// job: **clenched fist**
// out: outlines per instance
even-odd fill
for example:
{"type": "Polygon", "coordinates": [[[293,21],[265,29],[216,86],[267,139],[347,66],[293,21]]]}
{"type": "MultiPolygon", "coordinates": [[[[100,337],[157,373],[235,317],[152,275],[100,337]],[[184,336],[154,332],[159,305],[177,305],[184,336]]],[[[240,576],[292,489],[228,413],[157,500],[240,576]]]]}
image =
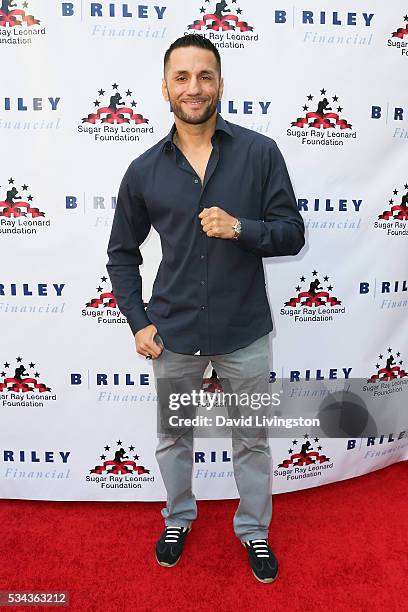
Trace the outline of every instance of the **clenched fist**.
{"type": "Polygon", "coordinates": [[[233,226],[237,220],[236,218],[232,216],[222,209],[216,206],[208,208],[204,208],[202,212],[197,216],[201,219],[202,230],[206,233],[208,237],[212,237],[226,239],[232,239],[234,236],[233,226]]]}
{"type": "Polygon", "coordinates": [[[159,344],[153,340],[157,332],[157,329],[152,323],[144,328],[138,331],[135,335],[136,351],[140,354],[146,357],[154,359],[158,358],[161,354],[163,350],[163,345],[159,344]]]}

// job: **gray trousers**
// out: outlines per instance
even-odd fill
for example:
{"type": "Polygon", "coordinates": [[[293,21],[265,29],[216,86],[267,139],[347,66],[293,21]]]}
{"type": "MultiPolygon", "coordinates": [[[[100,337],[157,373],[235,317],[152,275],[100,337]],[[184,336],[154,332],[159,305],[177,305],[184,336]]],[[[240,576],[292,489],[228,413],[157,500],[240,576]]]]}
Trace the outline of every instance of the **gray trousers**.
{"type": "MultiPolygon", "coordinates": [[[[234,533],[242,541],[253,539],[263,539],[268,537],[268,530],[272,515],[272,490],[271,455],[267,431],[260,427],[256,433],[246,438],[245,431],[232,429],[232,456],[235,482],[240,496],[240,501],[233,520],[234,533]]],[[[157,380],[175,377],[188,377],[201,380],[205,370],[211,360],[219,379],[229,379],[234,392],[238,381],[255,377],[262,382],[262,392],[268,392],[270,363],[269,334],[253,342],[248,346],[228,354],[206,356],[178,354],[164,348],[160,357],[152,361],[158,394],[158,410],[169,397],[161,398],[157,380]]],[[[167,505],[161,510],[166,526],[189,526],[197,516],[196,500],[192,490],[193,460],[193,429],[181,435],[166,435],[159,438],[156,452],[156,456],[167,493],[167,505]]]]}

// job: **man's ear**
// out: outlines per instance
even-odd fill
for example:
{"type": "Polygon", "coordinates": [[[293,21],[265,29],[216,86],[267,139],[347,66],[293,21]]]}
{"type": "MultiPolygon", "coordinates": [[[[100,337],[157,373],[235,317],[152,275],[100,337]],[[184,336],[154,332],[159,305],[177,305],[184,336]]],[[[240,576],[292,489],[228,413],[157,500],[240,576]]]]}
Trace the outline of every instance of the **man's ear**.
{"type": "Polygon", "coordinates": [[[224,80],[222,76],[220,80],[219,95],[219,99],[221,99],[223,94],[224,88],[224,80]]]}
{"type": "Polygon", "coordinates": [[[169,102],[169,98],[167,86],[165,79],[163,77],[162,82],[162,93],[165,100],[165,101],[169,102]]]}

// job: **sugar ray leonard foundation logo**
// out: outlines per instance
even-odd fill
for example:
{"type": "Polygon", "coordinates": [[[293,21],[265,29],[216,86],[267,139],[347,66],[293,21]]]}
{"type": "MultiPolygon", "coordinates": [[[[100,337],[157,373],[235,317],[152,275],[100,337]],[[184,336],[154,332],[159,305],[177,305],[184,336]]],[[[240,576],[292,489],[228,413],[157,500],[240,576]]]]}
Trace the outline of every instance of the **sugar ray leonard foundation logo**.
{"type": "Polygon", "coordinates": [[[384,352],[379,354],[373,369],[373,373],[362,388],[363,391],[375,397],[385,396],[388,397],[393,394],[408,390],[408,372],[404,369],[403,362],[400,351],[395,351],[390,347],[384,352]]]}
{"type": "Polygon", "coordinates": [[[219,48],[245,48],[246,44],[258,41],[258,34],[253,34],[254,27],[242,18],[243,11],[237,4],[237,0],[229,0],[229,2],[222,0],[218,2],[215,0],[210,4],[210,0],[201,0],[200,17],[188,25],[188,31],[184,34],[189,34],[193,33],[200,34],[209,39],[219,48]],[[215,9],[211,9],[215,4],[215,9]],[[234,4],[238,6],[233,7],[234,4]]]}
{"type": "Polygon", "coordinates": [[[25,406],[40,407],[44,406],[44,401],[56,401],[56,395],[51,395],[51,387],[44,382],[40,381],[40,375],[37,364],[32,362],[28,363],[28,368],[24,365],[22,356],[18,356],[14,365],[7,361],[3,363],[3,369],[0,375],[0,399],[3,406],[23,407],[25,406]]]}
{"type": "MultiPolygon", "coordinates": [[[[118,323],[127,323],[127,319],[123,316],[118,307],[116,299],[111,289],[107,288],[111,286],[108,282],[108,277],[105,276],[100,277],[100,282],[96,290],[99,295],[90,299],[82,310],[82,316],[91,317],[99,323],[105,324],[118,323]]],[[[149,303],[143,302],[145,309],[149,303]]]]}
{"type": "Polygon", "coordinates": [[[127,323],[127,319],[122,315],[117,305],[116,299],[111,289],[107,288],[111,285],[106,285],[109,277],[105,276],[100,277],[100,282],[96,290],[99,295],[97,297],[93,297],[85,304],[85,308],[82,311],[82,316],[90,317],[98,323],[106,324],[119,323],[127,323]]]}
{"type": "Polygon", "coordinates": [[[4,198],[0,197],[0,233],[15,234],[37,234],[37,227],[43,227],[50,226],[50,220],[45,218],[45,213],[38,208],[32,205],[34,198],[29,189],[29,185],[23,184],[20,188],[15,185],[15,178],[8,178],[8,184],[5,188],[0,186],[0,190],[7,192],[4,198]]]}
{"type": "Polygon", "coordinates": [[[283,316],[290,316],[294,322],[311,322],[315,321],[324,322],[330,322],[334,320],[334,317],[346,313],[346,307],[342,305],[342,301],[332,294],[333,286],[328,275],[323,276],[323,283],[329,283],[325,287],[321,286],[321,282],[318,276],[318,272],[314,269],[310,283],[306,282],[306,278],[303,274],[299,279],[302,284],[306,283],[304,290],[299,283],[295,288],[297,295],[289,299],[285,304],[285,308],[281,308],[280,313],[283,316]]]}
{"type": "Polygon", "coordinates": [[[403,17],[404,25],[398,28],[392,32],[391,37],[387,41],[387,46],[397,48],[403,56],[408,57],[408,13],[403,17]]]}
{"type": "Polygon", "coordinates": [[[1,0],[0,15],[0,44],[32,44],[32,36],[46,34],[46,27],[35,27],[40,25],[40,20],[35,18],[34,15],[27,14],[26,10],[29,4],[27,1],[19,2],[16,0],[1,0]]]}
{"type": "Polygon", "coordinates": [[[375,382],[379,380],[391,380],[399,378],[399,379],[407,377],[408,373],[403,368],[403,360],[400,358],[402,354],[398,351],[393,353],[393,349],[389,347],[386,354],[382,354],[378,355],[378,360],[375,366],[376,372],[370,377],[369,382],[375,382]],[[395,359],[396,356],[397,362],[395,359]]]}
{"type": "Polygon", "coordinates": [[[287,136],[292,136],[299,139],[300,143],[303,145],[343,146],[345,140],[357,137],[357,132],[352,129],[352,124],[340,115],[343,111],[338,95],[328,96],[326,89],[322,88],[318,97],[308,93],[306,102],[302,107],[303,115],[291,122],[291,127],[287,129],[287,136]]]}
{"type": "Polygon", "coordinates": [[[113,449],[108,444],[106,444],[100,457],[100,462],[89,470],[90,474],[86,476],[86,481],[99,485],[101,489],[141,488],[143,483],[154,482],[154,475],[150,475],[150,470],[142,465],[138,465],[139,455],[134,453],[135,447],[132,443],[126,451],[123,442],[119,439],[116,443],[117,448],[113,449]],[[126,453],[130,452],[130,456],[126,453]]]}
{"type": "Polygon", "coordinates": [[[147,133],[153,133],[154,129],[153,126],[148,126],[149,120],[139,113],[135,112],[138,103],[134,99],[132,90],[128,89],[121,94],[119,90],[119,85],[115,82],[110,93],[103,89],[99,89],[97,98],[93,103],[95,110],[82,119],[82,124],[78,125],[78,132],[93,135],[95,141],[140,141],[140,135],[147,133]]]}
{"type": "Polygon", "coordinates": [[[374,221],[374,229],[385,231],[388,236],[404,235],[405,237],[408,233],[408,183],[405,183],[404,188],[399,190],[395,188],[390,199],[389,199],[387,208],[382,213],[378,215],[378,220],[374,221]]]}
{"type": "Polygon", "coordinates": [[[278,465],[278,469],[274,470],[274,476],[284,476],[287,481],[319,476],[323,473],[323,470],[333,468],[333,463],[327,455],[321,452],[323,448],[319,438],[309,439],[309,434],[304,434],[303,440],[296,439],[292,440],[292,446],[288,450],[288,457],[282,460],[278,465]]]}

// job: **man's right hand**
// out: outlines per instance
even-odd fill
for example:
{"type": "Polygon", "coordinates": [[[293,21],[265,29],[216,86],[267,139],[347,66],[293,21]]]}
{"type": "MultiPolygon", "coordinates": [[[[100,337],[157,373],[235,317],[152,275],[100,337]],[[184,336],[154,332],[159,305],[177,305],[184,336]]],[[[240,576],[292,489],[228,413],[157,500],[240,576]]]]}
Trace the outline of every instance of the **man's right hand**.
{"type": "Polygon", "coordinates": [[[161,354],[163,350],[163,346],[156,343],[153,339],[157,332],[157,328],[152,323],[144,328],[138,331],[135,335],[136,351],[141,355],[146,357],[150,356],[153,360],[154,359],[158,358],[161,354]]]}

